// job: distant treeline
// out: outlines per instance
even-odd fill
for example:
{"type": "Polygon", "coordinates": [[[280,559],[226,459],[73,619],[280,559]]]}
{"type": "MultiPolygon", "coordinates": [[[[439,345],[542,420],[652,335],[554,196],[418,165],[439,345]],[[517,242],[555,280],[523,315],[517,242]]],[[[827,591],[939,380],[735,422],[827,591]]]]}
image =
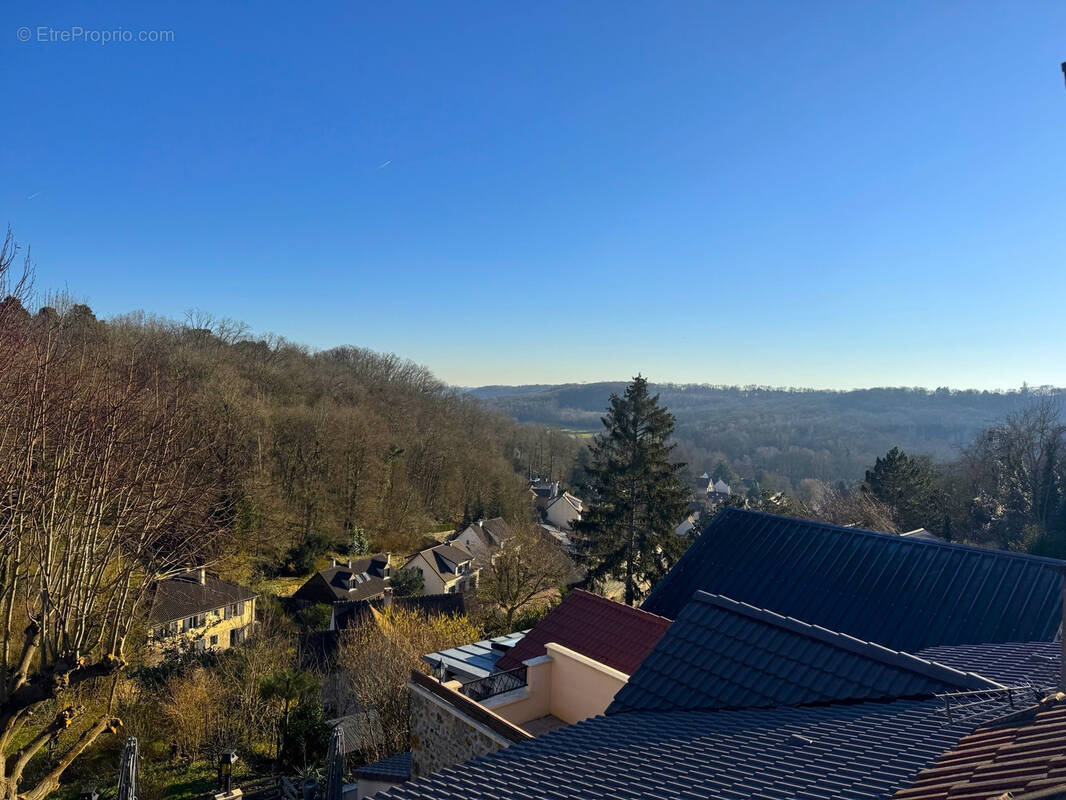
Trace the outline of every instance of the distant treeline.
{"type": "MultiPolygon", "coordinates": [[[[877,459],[895,446],[940,463],[955,462],[983,431],[1042,397],[1062,398],[1066,390],[1046,387],[1005,392],[948,389],[884,388],[843,391],[745,386],[655,384],[651,388],[676,418],[677,457],[689,464],[692,472],[714,471],[747,485],[756,483],[764,490],[794,492],[804,479],[855,484],[877,459]]],[[[556,386],[483,387],[468,392],[521,422],[548,424],[576,430],[597,430],[610,393],[624,391],[624,382],[556,386]]]]}

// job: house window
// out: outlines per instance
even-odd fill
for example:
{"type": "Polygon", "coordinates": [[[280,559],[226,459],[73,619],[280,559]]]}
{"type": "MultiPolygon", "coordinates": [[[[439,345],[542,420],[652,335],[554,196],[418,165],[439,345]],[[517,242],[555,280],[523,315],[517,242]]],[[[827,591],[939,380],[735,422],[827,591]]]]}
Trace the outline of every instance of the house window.
{"type": "Polygon", "coordinates": [[[195,642],[195,648],[196,652],[200,653],[204,652],[206,648],[206,644],[205,640],[201,638],[195,642]]]}
{"type": "Polygon", "coordinates": [[[235,628],[230,631],[230,647],[235,646],[243,642],[246,637],[244,628],[235,628]]]}
{"type": "Polygon", "coordinates": [[[195,615],[188,618],[184,621],[184,629],[187,631],[202,627],[206,624],[205,614],[198,614],[200,615],[195,615]]]}
{"type": "Polygon", "coordinates": [[[224,610],[224,619],[230,619],[236,617],[243,616],[245,612],[245,606],[244,601],[226,606],[224,610]]]}
{"type": "Polygon", "coordinates": [[[218,637],[217,635],[214,635],[210,636],[210,646],[215,648],[218,644],[218,637]]]}

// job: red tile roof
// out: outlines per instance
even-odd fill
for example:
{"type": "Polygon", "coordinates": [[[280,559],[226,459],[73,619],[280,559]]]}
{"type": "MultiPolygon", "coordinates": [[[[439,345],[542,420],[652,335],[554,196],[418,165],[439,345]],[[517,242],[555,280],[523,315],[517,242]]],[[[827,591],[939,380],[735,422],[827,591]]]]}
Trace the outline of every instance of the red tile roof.
{"type": "Polygon", "coordinates": [[[912,786],[897,793],[894,800],[991,800],[1009,793],[1014,797],[1066,784],[1066,695],[1059,693],[1047,698],[1038,705],[981,728],[964,738],[932,767],[919,774],[912,786]]]}
{"type": "Polygon", "coordinates": [[[658,642],[671,623],[669,619],[613,601],[580,589],[575,589],[566,596],[561,603],[532,628],[515,647],[497,662],[496,667],[501,670],[517,668],[525,661],[545,654],[546,643],[556,643],[629,675],[633,673],[658,642]]]}

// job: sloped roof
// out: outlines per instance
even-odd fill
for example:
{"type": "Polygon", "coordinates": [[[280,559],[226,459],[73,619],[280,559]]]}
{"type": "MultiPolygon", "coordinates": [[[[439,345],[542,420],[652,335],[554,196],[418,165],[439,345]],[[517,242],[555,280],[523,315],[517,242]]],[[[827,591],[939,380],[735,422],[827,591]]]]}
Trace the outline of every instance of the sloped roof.
{"type": "Polygon", "coordinates": [[[447,576],[457,574],[449,567],[449,562],[456,565],[467,562],[472,560],[472,555],[459,546],[451,544],[441,544],[411,556],[404,565],[410,564],[418,555],[422,555],[434,570],[441,576],[447,576]]]}
{"type": "Polygon", "coordinates": [[[223,580],[211,573],[206,573],[203,585],[195,572],[189,575],[159,581],[155,586],[149,618],[152,623],[168,622],[219,609],[232,604],[252,599],[258,596],[253,590],[223,580]]]}
{"type": "Polygon", "coordinates": [[[453,542],[464,549],[468,549],[477,566],[484,567],[491,565],[492,558],[501,548],[504,543],[515,535],[513,531],[503,518],[499,517],[472,523],[454,535],[453,542]],[[475,537],[475,542],[469,546],[467,542],[458,543],[459,538],[468,531],[475,537]]]}
{"type": "Polygon", "coordinates": [[[919,652],[919,656],[955,668],[974,672],[1008,686],[1017,686],[1029,684],[1039,689],[1049,689],[1057,686],[1061,678],[1061,664],[1062,646],[1060,642],[1015,642],[932,647],[919,652]]]}
{"type": "Polygon", "coordinates": [[[325,603],[366,600],[381,596],[388,585],[385,571],[388,565],[388,554],[381,553],[344,563],[340,563],[318,572],[310,578],[293,594],[295,598],[312,602],[325,603]],[[349,588],[349,580],[355,578],[355,585],[349,588]]]}
{"type": "Polygon", "coordinates": [[[567,492],[564,492],[548,505],[549,510],[558,503],[563,503],[575,512],[579,513],[582,511],[583,501],[567,492]]]}
{"type": "Polygon", "coordinates": [[[895,795],[895,800],[973,800],[1033,792],[1066,784],[1066,695],[1058,694],[1033,707],[981,728],[962,739],[955,748],[941,757],[935,765],[921,773],[913,784],[895,795]]]}
{"type": "Polygon", "coordinates": [[[930,697],[941,692],[998,688],[999,684],[982,677],[945,666],[719,596],[698,592],[608,707],[606,714],[637,710],[701,710],[749,708],[859,700],[930,697]]]}
{"type": "Polygon", "coordinates": [[[1061,620],[1062,562],[1045,558],[898,536],[730,508],[721,511],[644,602],[644,610],[674,618],[697,590],[702,589],[909,653],[936,645],[994,642],[1052,640],[1061,620]]]}
{"type": "Polygon", "coordinates": [[[544,800],[647,800],[651,798],[676,798],[684,800],[812,800],[885,798],[908,783],[977,724],[1003,714],[1004,703],[965,721],[948,722],[937,700],[911,700],[737,711],[637,712],[589,719],[391,789],[377,797],[407,800],[544,800]]]}
{"type": "Polygon", "coordinates": [[[670,624],[670,620],[576,588],[531,629],[521,642],[497,662],[497,670],[518,668],[524,661],[546,654],[546,643],[556,643],[627,674],[632,674],[657,643],[670,624]]]}
{"type": "Polygon", "coordinates": [[[490,538],[489,544],[498,547],[504,542],[514,536],[514,532],[503,518],[498,517],[482,521],[480,526],[483,532],[487,534],[490,538]]]}
{"type": "Polygon", "coordinates": [[[359,779],[387,782],[401,782],[409,779],[411,770],[411,753],[409,751],[396,755],[390,756],[373,763],[362,766],[355,770],[355,776],[359,779]]]}

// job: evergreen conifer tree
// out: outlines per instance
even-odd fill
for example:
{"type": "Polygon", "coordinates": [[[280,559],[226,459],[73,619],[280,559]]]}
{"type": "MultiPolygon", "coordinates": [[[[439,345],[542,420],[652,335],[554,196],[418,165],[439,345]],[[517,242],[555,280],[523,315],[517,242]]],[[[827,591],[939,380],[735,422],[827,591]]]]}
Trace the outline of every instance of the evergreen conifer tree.
{"type": "Polygon", "coordinates": [[[925,527],[935,530],[942,521],[942,513],[935,473],[927,458],[909,456],[898,447],[894,447],[883,457],[878,457],[873,468],[866,471],[864,486],[873,496],[893,509],[901,529],[905,531],[925,527]]]}
{"type": "Polygon", "coordinates": [[[674,430],[674,417],[658,404],[659,395],[649,396],[647,380],[638,374],[621,397],[612,394],[606,416],[602,418],[605,428],[590,445],[591,463],[587,468],[587,507],[574,529],[581,537],[580,550],[590,583],[599,583],[608,578],[623,581],[625,603],[634,604],[671,569],[690,540],[674,534],[674,529],[684,516],[690,493],[680,476],[684,465],[669,460],[674,446],[669,440],[674,430]]]}

